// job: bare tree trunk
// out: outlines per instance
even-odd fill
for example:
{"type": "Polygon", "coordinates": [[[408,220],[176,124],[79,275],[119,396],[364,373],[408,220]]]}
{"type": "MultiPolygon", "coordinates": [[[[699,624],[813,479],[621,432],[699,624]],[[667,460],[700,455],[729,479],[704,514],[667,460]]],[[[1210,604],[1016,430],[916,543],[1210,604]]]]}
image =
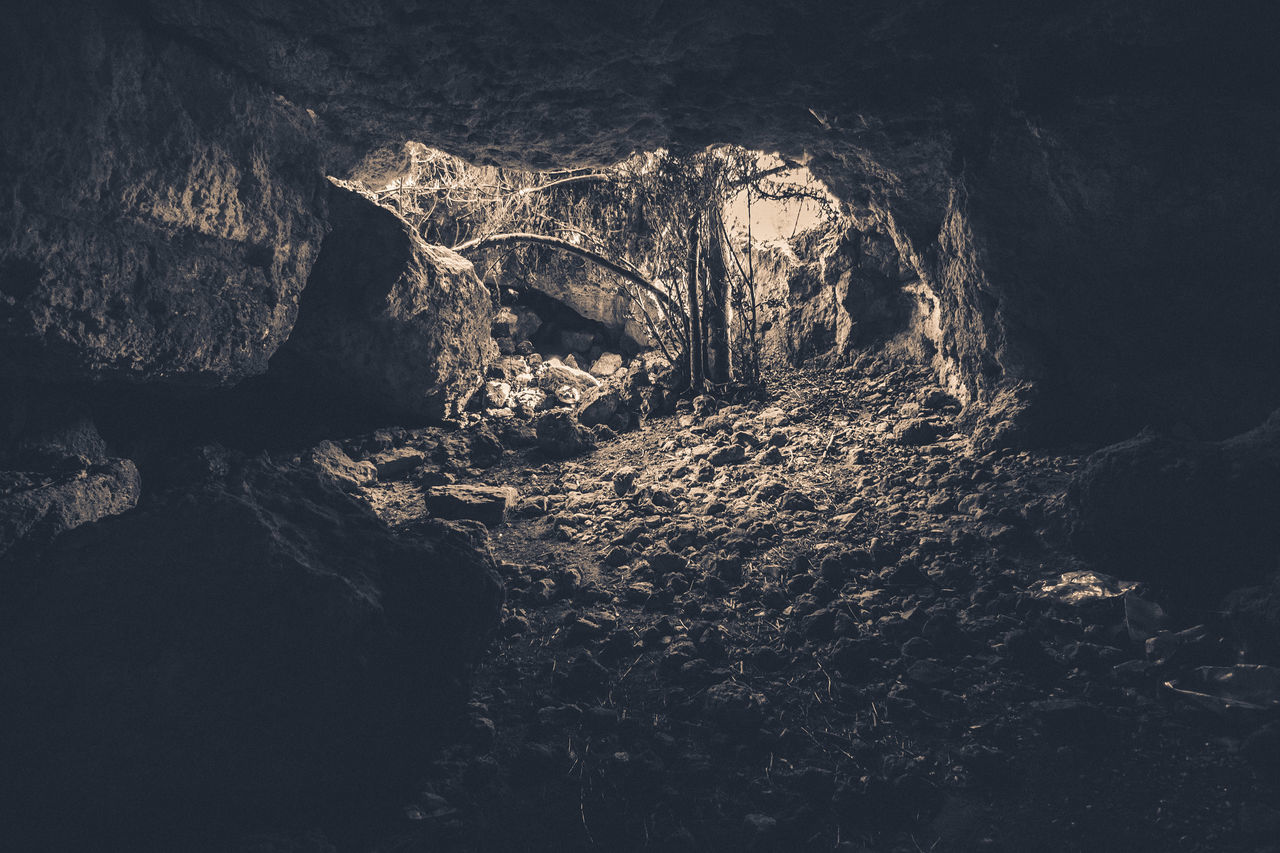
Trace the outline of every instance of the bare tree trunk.
{"type": "Polygon", "coordinates": [[[731,373],[730,325],[732,312],[729,291],[729,282],[723,252],[722,234],[724,230],[720,220],[720,212],[714,207],[709,213],[710,225],[706,239],[707,295],[706,319],[708,347],[708,377],[712,383],[723,384],[729,381],[731,373]]]}
{"type": "Polygon", "coordinates": [[[694,393],[701,393],[704,387],[705,375],[705,363],[704,340],[700,315],[699,282],[700,232],[699,225],[700,213],[691,216],[688,231],[687,282],[689,333],[690,383],[694,393]]]}

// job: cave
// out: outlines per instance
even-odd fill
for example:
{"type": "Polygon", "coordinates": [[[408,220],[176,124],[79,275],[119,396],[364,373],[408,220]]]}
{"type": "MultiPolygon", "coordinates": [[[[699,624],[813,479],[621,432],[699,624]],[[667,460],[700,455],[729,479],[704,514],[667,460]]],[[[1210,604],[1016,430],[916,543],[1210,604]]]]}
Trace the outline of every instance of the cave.
{"type": "Polygon", "coordinates": [[[1273,851],[1280,813],[1280,131],[1270,7],[1134,0],[1059,4],[882,2],[524,3],[55,0],[8,9],[0,36],[0,607],[0,847],[7,850],[352,853],[435,851],[1273,851]],[[772,231],[742,203],[794,202],[772,231]]]}

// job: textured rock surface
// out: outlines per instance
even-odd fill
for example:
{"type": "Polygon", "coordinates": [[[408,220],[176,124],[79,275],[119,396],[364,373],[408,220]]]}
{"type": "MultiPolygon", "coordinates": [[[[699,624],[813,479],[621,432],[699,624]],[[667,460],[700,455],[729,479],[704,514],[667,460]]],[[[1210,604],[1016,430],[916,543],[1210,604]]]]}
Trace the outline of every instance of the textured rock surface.
{"type": "Polygon", "coordinates": [[[1004,381],[1041,380],[1057,430],[1095,432],[1137,429],[1144,412],[1224,435],[1257,422],[1280,398],[1280,378],[1259,367],[1280,355],[1268,324],[1279,306],[1269,273],[1280,261],[1272,235],[1280,210],[1279,176],[1270,149],[1279,114],[1265,82],[1277,76],[1274,54],[1265,45],[1266,4],[1250,2],[1226,15],[1190,4],[1084,2],[1050,10],[1005,1],[977,12],[916,3],[671,6],[613,5],[584,15],[562,8],[477,2],[446,17],[402,11],[391,2],[348,7],[278,2],[267,16],[252,4],[153,3],[154,14],[272,83],[368,147],[408,135],[475,157],[540,164],[610,160],[637,147],[728,140],[809,155],[811,169],[878,225],[938,303],[941,378],[980,397],[1004,381]]]}
{"type": "Polygon", "coordinates": [[[429,488],[424,493],[425,504],[432,517],[446,519],[466,519],[478,521],[492,528],[502,523],[510,506],[514,505],[518,497],[518,491],[512,487],[476,485],[443,485],[429,488]]]}
{"type": "Polygon", "coordinates": [[[1006,1],[975,11],[914,2],[592,6],[479,2],[439,12],[395,3],[153,1],[106,12],[63,0],[27,12],[6,30],[10,78],[2,171],[13,225],[3,267],[6,356],[48,374],[225,379],[256,371],[285,334],[315,246],[316,155],[303,135],[310,116],[258,88],[263,85],[316,114],[330,171],[341,171],[362,153],[416,138],[476,159],[540,166],[609,161],[640,147],[732,141],[801,156],[893,249],[921,285],[915,296],[936,321],[933,361],[944,385],[964,397],[986,398],[1025,380],[1043,384],[1041,423],[1063,434],[1122,437],[1148,422],[1176,422],[1215,438],[1244,429],[1280,402],[1280,344],[1271,327],[1280,305],[1274,282],[1280,177],[1271,148],[1280,114],[1267,82],[1280,75],[1264,26],[1270,7],[1251,0],[1226,13],[1192,4],[1082,2],[1048,9],[1006,1]],[[143,31],[129,23],[134,13],[160,24],[143,31]]]}
{"type": "Polygon", "coordinates": [[[332,441],[323,441],[309,452],[307,459],[309,465],[323,477],[336,485],[344,491],[355,492],[377,480],[378,474],[375,464],[367,460],[358,462],[352,459],[339,445],[332,441]]]}
{"type": "Polygon", "coordinates": [[[132,461],[117,459],[57,474],[47,475],[0,471],[0,558],[22,540],[33,540],[43,543],[83,524],[122,513],[134,507],[140,495],[141,485],[137,469],[132,461]]]}
{"type": "Polygon", "coordinates": [[[316,124],[307,112],[182,45],[142,29],[110,4],[54,3],[26,7],[7,21],[0,39],[0,109],[6,117],[0,130],[0,238],[0,364],[8,374],[56,380],[105,379],[223,384],[265,371],[267,360],[287,335],[323,229],[315,202],[321,179],[316,124]]]}
{"type": "Polygon", "coordinates": [[[326,237],[305,292],[295,328],[273,365],[340,404],[371,405],[390,414],[437,421],[456,411],[478,387],[494,346],[489,336],[492,310],[490,296],[469,261],[443,247],[427,245],[400,216],[335,183],[328,202],[333,231],[326,237]]]}
{"type": "Polygon", "coordinates": [[[77,832],[109,849],[116,833],[162,833],[164,815],[195,826],[226,822],[242,833],[258,814],[278,817],[303,804],[350,803],[345,797],[394,782],[461,700],[465,675],[497,621],[501,593],[491,557],[473,529],[425,523],[422,537],[393,537],[375,516],[310,471],[252,463],[193,491],[152,500],[148,507],[62,536],[31,571],[37,582],[6,598],[1,650],[0,806],[10,838],[31,838],[31,848],[70,849],[77,832]],[[78,818],[67,822],[64,808],[74,800],[78,818]]]}
{"type": "MultiPolygon", "coordinates": [[[[942,374],[947,365],[938,358],[942,324],[936,297],[909,266],[902,261],[891,239],[871,220],[854,221],[843,234],[816,228],[789,241],[775,240],[756,245],[753,258],[757,279],[763,358],[776,365],[797,365],[820,355],[850,360],[862,349],[877,346],[885,352],[934,366],[942,374]]],[[[967,397],[969,389],[959,386],[957,390],[967,397]]]]}
{"type": "Polygon", "coordinates": [[[551,458],[566,458],[584,453],[594,448],[595,442],[593,433],[578,422],[570,412],[562,411],[551,411],[541,416],[536,423],[535,429],[539,448],[551,458]]]}

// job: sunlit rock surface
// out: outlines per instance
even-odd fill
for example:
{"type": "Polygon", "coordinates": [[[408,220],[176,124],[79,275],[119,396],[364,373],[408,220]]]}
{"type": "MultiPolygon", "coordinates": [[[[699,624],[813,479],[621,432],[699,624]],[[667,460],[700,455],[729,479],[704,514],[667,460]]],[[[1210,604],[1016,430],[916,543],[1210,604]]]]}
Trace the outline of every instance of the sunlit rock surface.
{"type": "Polygon", "coordinates": [[[5,116],[0,135],[0,362],[8,377],[23,375],[42,381],[101,379],[211,385],[229,383],[266,370],[267,360],[289,332],[324,227],[316,204],[321,186],[316,122],[305,111],[192,48],[143,28],[113,4],[32,4],[8,18],[0,38],[1,109],[5,116]]]}
{"type": "Polygon", "coordinates": [[[138,471],[134,463],[126,459],[111,459],[52,473],[0,471],[0,558],[20,542],[39,545],[81,525],[124,512],[136,506],[141,487],[138,471]]]}

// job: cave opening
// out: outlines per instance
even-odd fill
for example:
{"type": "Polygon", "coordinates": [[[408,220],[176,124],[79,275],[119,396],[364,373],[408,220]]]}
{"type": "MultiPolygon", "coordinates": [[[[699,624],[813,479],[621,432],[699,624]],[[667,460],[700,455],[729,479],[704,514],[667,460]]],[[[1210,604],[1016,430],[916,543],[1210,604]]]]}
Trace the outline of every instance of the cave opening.
{"type": "Polygon", "coordinates": [[[49,1],[13,15],[0,37],[0,579],[0,848],[17,850],[380,853],[388,851],[1270,850],[1280,823],[1280,468],[1277,111],[1265,4],[1000,4],[956,11],[920,3],[595,4],[589,12],[483,0],[439,10],[388,0],[357,4],[49,1]]]}

